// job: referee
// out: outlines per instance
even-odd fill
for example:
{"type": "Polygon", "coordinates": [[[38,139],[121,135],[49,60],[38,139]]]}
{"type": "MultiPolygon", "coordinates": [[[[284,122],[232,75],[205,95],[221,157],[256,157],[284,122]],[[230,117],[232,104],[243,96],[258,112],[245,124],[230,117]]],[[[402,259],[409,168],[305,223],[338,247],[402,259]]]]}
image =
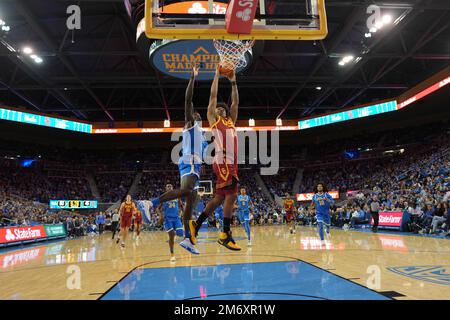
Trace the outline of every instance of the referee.
{"type": "Polygon", "coordinates": [[[379,216],[380,204],[378,200],[377,195],[373,195],[372,200],[369,205],[370,207],[370,212],[372,217],[374,221],[373,227],[372,228],[372,232],[376,233],[378,229],[379,220],[379,216]]]}
{"type": "Polygon", "coordinates": [[[120,216],[117,210],[116,210],[112,216],[112,239],[114,239],[115,234],[118,229],[119,221],[120,216]]]}

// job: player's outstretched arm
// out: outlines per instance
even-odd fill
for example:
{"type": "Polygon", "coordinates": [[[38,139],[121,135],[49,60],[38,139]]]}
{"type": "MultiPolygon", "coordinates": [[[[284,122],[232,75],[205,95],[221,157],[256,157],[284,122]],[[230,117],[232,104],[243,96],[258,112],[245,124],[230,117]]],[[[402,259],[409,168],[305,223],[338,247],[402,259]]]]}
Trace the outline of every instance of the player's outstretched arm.
{"type": "Polygon", "coordinates": [[[212,84],[211,88],[210,97],[207,113],[208,123],[209,121],[210,126],[212,126],[216,121],[215,115],[215,111],[217,103],[218,88],[219,76],[219,72],[217,67],[216,71],[212,84]]]}
{"type": "Polygon", "coordinates": [[[230,110],[231,115],[231,119],[235,125],[237,119],[238,113],[239,100],[238,87],[237,87],[235,71],[234,71],[232,75],[229,79],[231,83],[232,87],[232,102],[230,110]]]}
{"type": "Polygon", "coordinates": [[[193,95],[195,79],[198,74],[198,66],[194,65],[192,69],[190,78],[189,83],[186,90],[185,97],[185,121],[187,125],[193,125],[194,121],[194,110],[192,101],[193,99],[193,95]]]}

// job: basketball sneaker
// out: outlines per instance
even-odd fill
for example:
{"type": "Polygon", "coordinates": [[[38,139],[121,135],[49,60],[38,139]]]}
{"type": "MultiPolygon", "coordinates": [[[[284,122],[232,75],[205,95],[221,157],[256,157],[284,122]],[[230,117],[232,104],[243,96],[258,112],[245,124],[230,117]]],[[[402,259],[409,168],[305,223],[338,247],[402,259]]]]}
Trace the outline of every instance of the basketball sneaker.
{"type": "Polygon", "coordinates": [[[170,262],[175,262],[176,260],[175,256],[173,254],[170,259],[170,262]]]}
{"type": "Polygon", "coordinates": [[[194,246],[189,238],[185,238],[184,240],[179,243],[181,247],[182,247],[188,251],[193,254],[199,254],[199,252],[194,246]]]}
{"type": "Polygon", "coordinates": [[[190,239],[193,245],[197,244],[197,242],[198,230],[196,221],[192,220],[190,220],[189,223],[190,239]]]}
{"type": "Polygon", "coordinates": [[[252,244],[251,240],[248,240],[247,246],[252,246],[252,244]]]}
{"type": "Polygon", "coordinates": [[[292,232],[294,234],[296,234],[296,229],[293,229],[292,232]]]}
{"type": "Polygon", "coordinates": [[[230,250],[236,251],[240,251],[241,249],[242,248],[237,245],[232,237],[232,235],[231,231],[226,232],[228,233],[222,232],[220,232],[219,235],[218,243],[226,248],[230,250]]]}

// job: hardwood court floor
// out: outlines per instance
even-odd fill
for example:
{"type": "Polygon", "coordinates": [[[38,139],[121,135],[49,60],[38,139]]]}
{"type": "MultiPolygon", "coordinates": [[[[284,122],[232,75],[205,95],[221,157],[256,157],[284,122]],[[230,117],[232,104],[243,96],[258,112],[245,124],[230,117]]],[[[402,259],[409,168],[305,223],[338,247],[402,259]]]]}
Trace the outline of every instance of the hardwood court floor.
{"type": "Polygon", "coordinates": [[[325,247],[321,247],[315,228],[305,227],[297,228],[297,234],[290,235],[286,226],[252,227],[253,246],[248,248],[243,228],[234,228],[234,237],[244,250],[237,252],[228,251],[216,243],[217,231],[200,232],[198,248],[202,254],[196,256],[190,255],[176,244],[175,250],[177,261],[173,264],[169,260],[166,232],[144,232],[138,242],[132,238],[128,239],[126,248],[122,250],[111,239],[110,232],[100,236],[89,236],[72,240],[53,242],[0,250],[0,299],[187,299],[191,298],[246,299],[351,299],[450,299],[450,240],[444,239],[395,234],[334,230],[325,247]]]}

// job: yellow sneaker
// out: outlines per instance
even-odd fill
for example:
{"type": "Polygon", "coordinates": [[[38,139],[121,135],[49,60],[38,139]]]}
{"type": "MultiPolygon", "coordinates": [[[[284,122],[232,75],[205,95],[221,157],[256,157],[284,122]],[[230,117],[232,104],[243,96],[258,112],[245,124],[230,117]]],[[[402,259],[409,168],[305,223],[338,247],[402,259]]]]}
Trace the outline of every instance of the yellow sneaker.
{"type": "Polygon", "coordinates": [[[196,221],[190,220],[189,223],[190,239],[193,245],[197,244],[197,233],[198,235],[197,225],[196,221]]]}
{"type": "Polygon", "coordinates": [[[220,231],[219,236],[218,243],[226,248],[230,250],[236,251],[240,251],[241,249],[235,242],[231,235],[231,231],[227,232],[229,233],[221,232],[220,231]]]}

